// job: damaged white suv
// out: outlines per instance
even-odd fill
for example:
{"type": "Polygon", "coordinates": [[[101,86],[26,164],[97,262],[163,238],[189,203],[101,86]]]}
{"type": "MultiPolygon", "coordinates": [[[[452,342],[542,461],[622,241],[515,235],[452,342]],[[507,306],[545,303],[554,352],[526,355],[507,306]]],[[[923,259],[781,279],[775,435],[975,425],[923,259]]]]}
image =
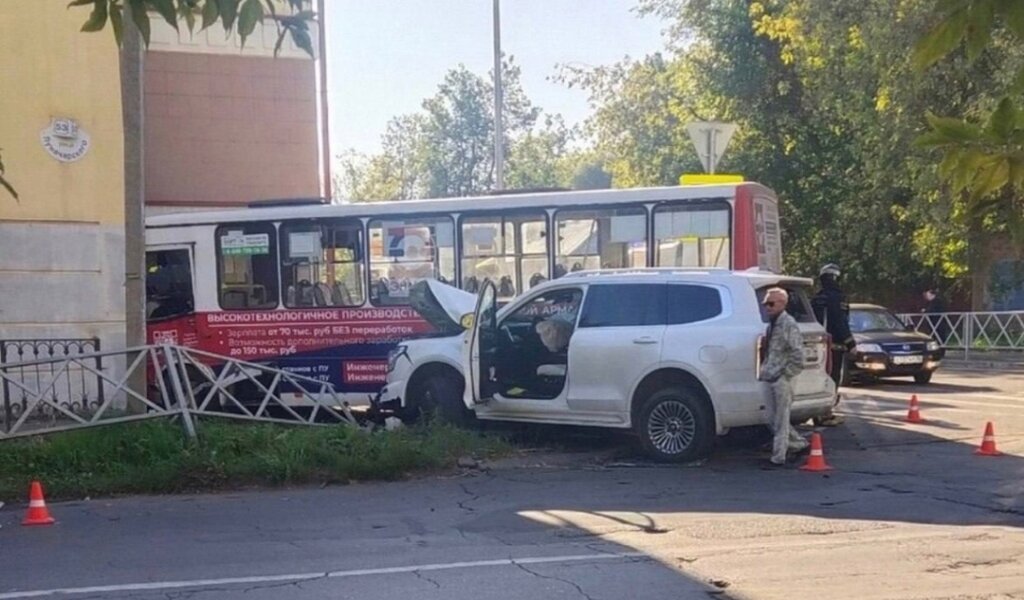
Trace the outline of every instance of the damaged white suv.
{"type": "Polygon", "coordinates": [[[760,303],[766,289],[777,285],[790,291],[790,310],[805,336],[805,366],[794,382],[793,420],[797,421],[829,413],[837,394],[828,372],[828,335],[815,320],[806,295],[812,281],[762,272],[737,272],[722,270],[639,269],[635,270],[579,272],[539,285],[499,310],[495,286],[487,281],[477,298],[433,281],[422,287],[416,309],[441,330],[440,336],[401,343],[390,356],[387,383],[378,400],[381,407],[402,411],[435,411],[457,423],[477,419],[611,427],[635,430],[647,455],[662,461],[687,461],[707,454],[715,437],[734,427],[763,424],[770,389],[756,378],[767,320],[760,303]]]}

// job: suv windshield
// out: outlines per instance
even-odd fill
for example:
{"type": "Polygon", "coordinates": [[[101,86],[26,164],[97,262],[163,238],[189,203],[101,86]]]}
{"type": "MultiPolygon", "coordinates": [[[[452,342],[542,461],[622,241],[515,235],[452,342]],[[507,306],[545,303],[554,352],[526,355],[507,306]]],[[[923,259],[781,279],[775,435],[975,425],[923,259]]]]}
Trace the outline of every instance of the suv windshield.
{"type": "Polygon", "coordinates": [[[762,303],[768,289],[775,287],[780,287],[789,293],[789,302],[787,306],[787,312],[799,323],[812,323],[816,321],[809,299],[809,288],[795,283],[782,282],[775,285],[765,286],[756,290],[758,304],[760,308],[762,321],[766,324],[769,320],[762,303]]]}
{"type": "Polygon", "coordinates": [[[896,317],[887,311],[874,309],[876,310],[853,310],[850,314],[850,330],[855,333],[874,331],[900,331],[905,329],[905,325],[896,317]]]}

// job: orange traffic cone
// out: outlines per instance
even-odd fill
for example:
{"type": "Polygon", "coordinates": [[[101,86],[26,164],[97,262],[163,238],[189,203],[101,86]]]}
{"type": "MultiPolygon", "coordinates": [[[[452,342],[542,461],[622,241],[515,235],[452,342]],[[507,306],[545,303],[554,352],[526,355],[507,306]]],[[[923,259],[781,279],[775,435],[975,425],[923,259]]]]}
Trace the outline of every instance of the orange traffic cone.
{"type": "Polygon", "coordinates": [[[41,484],[37,481],[31,482],[29,508],[21,525],[27,526],[32,525],[50,525],[55,522],[54,518],[51,516],[46,506],[41,484]]]}
{"type": "Polygon", "coordinates": [[[810,454],[805,464],[799,468],[801,470],[815,472],[828,471],[832,469],[825,461],[820,433],[812,433],[810,454]]]}
{"type": "Polygon", "coordinates": [[[909,423],[921,423],[924,421],[920,414],[918,399],[915,393],[911,398],[909,410],[905,420],[909,423]]]}
{"type": "Polygon", "coordinates": [[[994,430],[992,422],[988,422],[985,429],[982,443],[979,449],[975,451],[975,454],[986,456],[998,456],[1003,454],[996,449],[994,430]]]}

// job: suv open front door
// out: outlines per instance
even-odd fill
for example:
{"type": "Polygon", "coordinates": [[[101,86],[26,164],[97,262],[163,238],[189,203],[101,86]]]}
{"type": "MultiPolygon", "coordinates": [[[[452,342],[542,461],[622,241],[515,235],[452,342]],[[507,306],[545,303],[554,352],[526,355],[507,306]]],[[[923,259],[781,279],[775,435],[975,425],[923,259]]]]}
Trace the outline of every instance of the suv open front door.
{"type": "Polygon", "coordinates": [[[465,404],[469,408],[487,401],[491,396],[491,374],[492,364],[496,349],[495,337],[497,333],[496,319],[497,307],[497,289],[491,280],[485,280],[482,284],[473,318],[472,326],[463,340],[463,369],[466,376],[466,383],[464,397],[465,404]]]}

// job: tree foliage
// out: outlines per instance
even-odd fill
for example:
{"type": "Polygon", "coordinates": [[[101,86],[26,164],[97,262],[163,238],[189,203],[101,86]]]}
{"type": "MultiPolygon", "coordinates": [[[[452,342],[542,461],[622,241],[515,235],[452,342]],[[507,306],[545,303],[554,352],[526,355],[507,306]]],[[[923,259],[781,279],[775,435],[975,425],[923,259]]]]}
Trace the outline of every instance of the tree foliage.
{"type": "Polygon", "coordinates": [[[1019,105],[1024,96],[1024,64],[1014,59],[1024,52],[1024,3],[1019,0],[938,0],[935,5],[936,21],[916,44],[913,55],[914,65],[918,71],[924,71],[943,61],[963,59],[972,64],[987,58],[1006,61],[1002,80],[995,89],[1004,94],[995,104],[966,118],[928,115],[929,131],[917,139],[920,147],[940,149],[943,155],[939,173],[956,194],[963,195],[967,218],[981,219],[994,214],[1007,218],[1010,232],[1024,237],[1024,111],[1019,105]]]}
{"type": "Polygon", "coordinates": [[[588,90],[595,113],[586,127],[619,186],[674,184],[683,172],[699,172],[700,166],[684,127],[687,121],[721,119],[740,124],[722,166],[775,188],[783,203],[783,229],[787,271],[815,274],[822,262],[839,261],[847,272],[849,287],[863,297],[885,300],[941,276],[957,277],[966,270],[969,229],[964,209],[940,182],[933,156],[914,142],[926,127],[924,114],[980,111],[998,101],[993,93],[1007,77],[1008,65],[1022,58],[1011,49],[989,50],[975,61],[955,60],[934,67],[925,78],[917,72],[909,45],[932,20],[931,0],[862,0],[858,2],[823,2],[812,0],[640,0],[640,11],[668,20],[666,52],[597,69],[562,69],[563,81],[588,90]]]}
{"type": "MultiPolygon", "coordinates": [[[[355,201],[380,201],[430,197],[453,197],[483,193],[495,188],[493,77],[484,78],[461,66],[447,72],[435,94],[422,101],[422,111],[392,119],[381,139],[381,152],[371,156],[348,152],[340,157],[335,183],[340,196],[355,201]]],[[[558,115],[546,115],[529,100],[522,88],[520,68],[511,58],[503,62],[503,140],[507,155],[505,179],[506,188],[553,187],[567,184],[575,174],[569,146],[572,135],[558,115]]]]}

